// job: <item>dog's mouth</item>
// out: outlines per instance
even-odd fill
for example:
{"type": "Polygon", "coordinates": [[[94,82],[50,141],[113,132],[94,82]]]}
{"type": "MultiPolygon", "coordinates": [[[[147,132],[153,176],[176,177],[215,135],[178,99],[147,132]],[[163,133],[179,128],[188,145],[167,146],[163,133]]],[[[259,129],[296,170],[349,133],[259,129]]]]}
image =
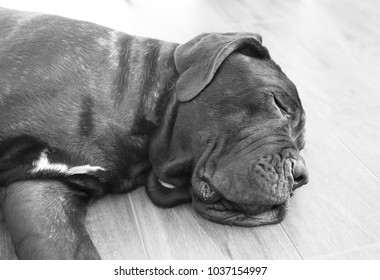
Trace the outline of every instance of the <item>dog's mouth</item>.
{"type": "Polygon", "coordinates": [[[227,198],[213,187],[210,180],[205,177],[203,177],[196,186],[192,188],[192,198],[193,208],[202,216],[207,219],[217,223],[230,225],[231,226],[239,226],[250,227],[280,223],[286,216],[288,211],[291,193],[288,193],[283,199],[279,201],[275,199],[270,201],[270,199],[258,201],[258,200],[249,203],[240,199],[237,199],[233,201],[227,198]]]}
{"type": "Polygon", "coordinates": [[[275,205],[240,204],[235,203],[224,198],[220,198],[214,201],[204,201],[195,193],[193,193],[193,207],[200,215],[207,219],[217,223],[226,224],[232,226],[239,226],[250,227],[280,223],[286,216],[288,211],[290,199],[289,198],[282,203],[275,205]]]}
{"type": "Polygon", "coordinates": [[[215,222],[224,224],[251,227],[279,223],[286,217],[289,208],[290,198],[293,194],[294,190],[307,183],[308,177],[303,159],[293,151],[289,149],[285,149],[279,154],[264,154],[254,160],[250,157],[246,159],[241,159],[238,163],[231,161],[214,170],[200,169],[199,173],[194,173],[192,180],[192,199],[194,209],[204,217],[215,222]]]}

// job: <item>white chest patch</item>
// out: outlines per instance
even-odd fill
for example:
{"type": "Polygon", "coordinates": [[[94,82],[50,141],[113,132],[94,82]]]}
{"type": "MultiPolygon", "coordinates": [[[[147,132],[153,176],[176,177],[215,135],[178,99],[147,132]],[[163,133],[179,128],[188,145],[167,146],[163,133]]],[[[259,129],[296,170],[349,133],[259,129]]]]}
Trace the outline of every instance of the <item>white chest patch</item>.
{"type": "Polygon", "coordinates": [[[105,169],[101,167],[97,166],[86,165],[70,167],[69,166],[65,164],[55,163],[50,163],[47,155],[46,150],[41,153],[41,154],[38,160],[33,163],[34,167],[31,171],[33,173],[46,170],[57,171],[68,175],[81,174],[86,174],[91,172],[100,171],[104,171],[105,169]]]}
{"type": "Polygon", "coordinates": [[[175,186],[164,182],[160,180],[158,180],[163,187],[164,185],[164,187],[172,189],[176,187],[175,186]]]}

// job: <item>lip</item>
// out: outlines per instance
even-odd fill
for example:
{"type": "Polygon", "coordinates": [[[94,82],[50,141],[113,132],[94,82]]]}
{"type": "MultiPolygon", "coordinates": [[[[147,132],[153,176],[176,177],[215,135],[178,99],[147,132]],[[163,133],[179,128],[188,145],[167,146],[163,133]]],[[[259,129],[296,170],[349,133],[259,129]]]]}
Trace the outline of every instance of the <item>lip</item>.
{"type": "MultiPolygon", "coordinates": [[[[250,214],[242,211],[246,206],[241,207],[224,199],[222,199],[215,203],[207,203],[201,200],[195,195],[193,195],[193,206],[198,213],[205,218],[214,222],[222,224],[226,224],[232,226],[253,227],[257,226],[275,224],[283,221],[287,214],[290,202],[289,197],[285,202],[272,206],[261,206],[256,209],[265,211],[256,214],[252,210],[250,214]]],[[[250,208],[256,208],[251,206],[250,206],[250,208]]]]}

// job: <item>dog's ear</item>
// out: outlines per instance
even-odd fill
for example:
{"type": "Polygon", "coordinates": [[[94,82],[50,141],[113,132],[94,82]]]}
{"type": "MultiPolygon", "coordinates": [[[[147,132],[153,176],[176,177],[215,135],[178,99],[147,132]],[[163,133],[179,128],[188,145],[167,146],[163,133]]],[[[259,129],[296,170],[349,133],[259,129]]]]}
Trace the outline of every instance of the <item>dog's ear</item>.
{"type": "Polygon", "coordinates": [[[236,51],[251,56],[262,58],[270,58],[269,54],[266,48],[261,45],[262,41],[261,35],[249,33],[213,33],[207,34],[206,33],[198,36],[188,42],[177,47],[174,54],[175,66],[180,75],[175,88],[177,99],[181,102],[185,102],[190,100],[197,96],[212,80],[216,72],[224,60],[232,53],[236,51]]]}

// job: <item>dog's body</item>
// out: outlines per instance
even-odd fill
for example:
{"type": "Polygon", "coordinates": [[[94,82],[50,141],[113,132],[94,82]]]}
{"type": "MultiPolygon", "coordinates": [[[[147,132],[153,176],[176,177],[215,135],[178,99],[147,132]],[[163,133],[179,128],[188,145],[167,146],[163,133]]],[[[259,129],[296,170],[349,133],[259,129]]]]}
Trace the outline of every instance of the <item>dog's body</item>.
{"type": "MultiPolygon", "coordinates": [[[[0,159],[1,170],[9,170],[9,174],[4,172],[0,177],[0,184],[8,184],[15,180],[56,176],[91,174],[103,183],[98,185],[99,189],[90,191],[102,193],[104,187],[121,190],[130,188],[139,177],[151,167],[148,158],[148,146],[149,136],[158,126],[164,110],[173,95],[173,87],[178,74],[174,66],[173,54],[177,45],[156,40],[134,37],[89,23],[71,20],[59,17],[6,11],[0,13],[1,62],[0,75],[1,98],[0,103],[0,130],[1,154],[5,157],[11,152],[9,156],[17,167],[15,171],[4,166],[13,163],[0,159]],[[93,167],[72,172],[53,167],[53,163],[64,164],[68,167],[89,166],[93,167]],[[45,155],[50,165],[38,169],[32,163],[45,155]],[[24,171],[20,169],[20,163],[25,163],[24,171]]],[[[84,182],[80,184],[86,189],[84,182]]]]}
{"type": "Polygon", "coordinates": [[[203,34],[182,45],[132,36],[93,24],[60,17],[0,9],[0,186],[7,186],[7,192],[3,199],[5,217],[19,258],[95,258],[99,257],[81,222],[87,199],[108,192],[125,192],[146,184],[148,196],[158,205],[168,207],[192,201],[195,209],[205,217],[218,222],[247,226],[274,223],[284,219],[289,198],[294,189],[306,183],[307,177],[303,162],[298,153],[303,146],[303,112],[295,87],[271,60],[258,35],[252,34],[203,34]],[[233,160],[244,166],[231,175],[233,160]],[[51,231],[62,231],[61,235],[50,235],[51,231]],[[28,220],[32,217],[39,217],[35,223],[28,220]],[[254,185],[257,189],[253,191],[245,188],[254,185]],[[164,188],[166,184],[174,185],[172,189],[164,188]],[[256,92],[252,98],[246,92],[256,92]]]}

